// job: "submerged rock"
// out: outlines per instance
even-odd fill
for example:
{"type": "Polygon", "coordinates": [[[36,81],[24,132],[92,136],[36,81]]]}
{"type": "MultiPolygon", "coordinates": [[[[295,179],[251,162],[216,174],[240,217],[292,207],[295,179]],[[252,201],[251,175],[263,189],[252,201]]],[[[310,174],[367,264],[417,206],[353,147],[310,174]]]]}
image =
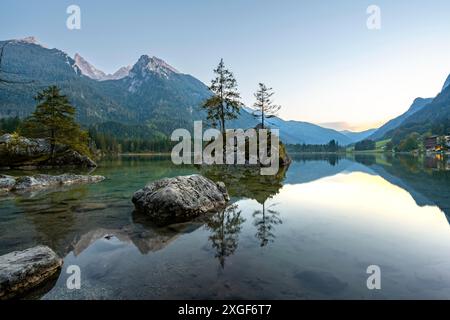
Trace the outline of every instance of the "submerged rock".
{"type": "Polygon", "coordinates": [[[215,183],[209,179],[199,175],[192,175],[190,176],[181,176],[172,178],[168,178],[156,181],[135,193],[132,200],[137,210],[147,214],[158,224],[168,224],[189,221],[201,215],[224,207],[229,200],[229,196],[224,184],[221,182],[215,183]]]}
{"type": "Polygon", "coordinates": [[[42,285],[48,280],[54,277],[59,272],[62,265],[62,261],[53,250],[45,246],[38,246],[33,248],[22,251],[18,251],[7,254],[0,257],[0,300],[13,298],[23,294],[30,290],[42,285]]]}
{"type": "Polygon", "coordinates": [[[35,139],[27,138],[11,134],[5,134],[0,137],[0,162],[4,168],[5,167],[21,169],[31,169],[39,167],[55,167],[72,166],[92,168],[97,166],[95,162],[88,157],[80,154],[76,151],[72,150],[68,147],[63,145],[57,145],[55,150],[56,154],[54,159],[50,159],[50,143],[45,139],[35,139]]]}
{"type": "Polygon", "coordinates": [[[57,176],[47,175],[40,174],[40,175],[31,176],[27,176],[16,178],[8,176],[4,176],[0,175],[0,191],[25,192],[40,189],[76,184],[92,183],[96,183],[104,180],[106,178],[102,176],[79,175],[65,174],[57,176]]]}
{"type": "Polygon", "coordinates": [[[5,175],[0,175],[0,192],[9,191],[13,188],[16,182],[16,180],[14,177],[5,175]]]}

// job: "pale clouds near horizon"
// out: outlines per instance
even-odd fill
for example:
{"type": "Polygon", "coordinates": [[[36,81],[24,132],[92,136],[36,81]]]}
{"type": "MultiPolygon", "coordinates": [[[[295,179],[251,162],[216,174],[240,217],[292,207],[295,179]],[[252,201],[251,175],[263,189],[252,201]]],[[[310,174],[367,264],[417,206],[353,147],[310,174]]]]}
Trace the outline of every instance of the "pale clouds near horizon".
{"type": "Polygon", "coordinates": [[[338,131],[342,131],[346,130],[354,132],[358,132],[378,128],[384,124],[387,121],[384,120],[377,122],[370,123],[372,122],[367,123],[353,124],[346,122],[336,122],[318,123],[316,124],[325,128],[333,129],[338,131]]]}

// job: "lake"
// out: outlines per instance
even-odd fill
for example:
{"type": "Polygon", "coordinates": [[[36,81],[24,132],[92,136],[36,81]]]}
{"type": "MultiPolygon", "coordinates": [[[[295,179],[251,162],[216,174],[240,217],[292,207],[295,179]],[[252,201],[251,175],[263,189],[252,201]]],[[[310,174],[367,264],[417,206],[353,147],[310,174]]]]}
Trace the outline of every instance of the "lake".
{"type": "Polygon", "coordinates": [[[450,177],[449,164],[443,160],[403,156],[363,155],[344,157],[333,155],[293,155],[294,160],[288,170],[281,172],[275,177],[264,177],[242,168],[207,168],[175,166],[164,156],[126,156],[101,161],[94,173],[105,176],[107,180],[98,184],[77,186],[17,196],[3,196],[0,200],[0,254],[21,250],[40,244],[48,245],[64,258],[64,265],[57,279],[26,297],[33,299],[411,299],[450,298],[450,177]],[[226,183],[232,200],[228,208],[191,223],[179,224],[163,228],[154,226],[144,215],[135,213],[131,198],[133,193],[150,182],[161,178],[198,173],[226,183]],[[65,284],[69,275],[66,271],[71,264],[81,268],[81,290],[69,290],[65,284]],[[367,267],[378,265],[381,271],[381,290],[368,290],[367,285],[367,267]]]}

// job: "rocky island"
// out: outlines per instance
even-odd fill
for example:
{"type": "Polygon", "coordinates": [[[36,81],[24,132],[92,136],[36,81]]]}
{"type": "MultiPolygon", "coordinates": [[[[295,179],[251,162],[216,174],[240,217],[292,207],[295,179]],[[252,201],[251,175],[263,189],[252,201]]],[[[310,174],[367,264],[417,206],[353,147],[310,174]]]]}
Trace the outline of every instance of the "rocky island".
{"type": "Polygon", "coordinates": [[[81,154],[65,145],[56,145],[55,156],[51,158],[51,143],[46,139],[34,138],[28,138],[13,134],[5,134],[0,137],[0,169],[34,169],[41,168],[64,167],[79,167],[92,168],[98,166],[95,162],[87,156],[81,154]]]}

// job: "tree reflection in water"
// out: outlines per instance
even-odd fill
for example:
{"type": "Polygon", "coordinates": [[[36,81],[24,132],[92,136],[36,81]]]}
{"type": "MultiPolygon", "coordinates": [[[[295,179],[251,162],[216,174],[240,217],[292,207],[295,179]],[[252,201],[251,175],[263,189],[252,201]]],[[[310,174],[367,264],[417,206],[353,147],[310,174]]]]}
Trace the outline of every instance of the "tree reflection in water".
{"type": "Polygon", "coordinates": [[[276,225],[282,224],[282,221],[280,217],[280,213],[272,209],[277,205],[275,204],[271,204],[266,209],[266,201],[262,205],[262,210],[256,210],[253,214],[254,221],[253,223],[257,230],[257,233],[255,234],[256,238],[260,240],[260,246],[263,247],[267,246],[269,242],[274,242],[275,237],[274,230],[276,225]]]}
{"type": "Polygon", "coordinates": [[[207,224],[206,228],[211,231],[210,240],[213,248],[216,252],[215,257],[219,259],[221,267],[224,268],[226,258],[234,254],[238,246],[239,234],[242,230],[242,226],[245,220],[241,215],[241,212],[236,204],[233,204],[211,216],[207,224]]]}
{"type": "MultiPolygon", "coordinates": [[[[245,198],[255,200],[262,206],[262,210],[258,210],[253,213],[253,224],[257,230],[256,237],[262,247],[266,246],[269,242],[273,242],[275,238],[275,226],[282,223],[280,214],[274,210],[275,203],[266,208],[267,201],[277,195],[282,187],[288,167],[281,167],[277,175],[271,176],[261,176],[259,168],[242,166],[207,166],[201,168],[201,172],[206,176],[214,181],[223,181],[227,187],[231,198],[241,199],[245,198]]],[[[227,219],[226,214],[220,214],[214,217],[212,223],[213,229],[217,230],[211,238],[213,245],[218,251],[218,256],[223,267],[225,258],[233,253],[237,247],[238,235],[241,229],[241,225],[244,221],[236,211],[236,217],[227,219]],[[224,242],[225,236],[222,232],[221,228],[225,231],[237,233],[232,239],[227,239],[229,245],[224,242]],[[224,224],[229,224],[228,230],[224,228],[224,224]],[[232,225],[236,226],[233,231],[232,225]]],[[[228,208],[237,211],[236,205],[228,208]]]]}

